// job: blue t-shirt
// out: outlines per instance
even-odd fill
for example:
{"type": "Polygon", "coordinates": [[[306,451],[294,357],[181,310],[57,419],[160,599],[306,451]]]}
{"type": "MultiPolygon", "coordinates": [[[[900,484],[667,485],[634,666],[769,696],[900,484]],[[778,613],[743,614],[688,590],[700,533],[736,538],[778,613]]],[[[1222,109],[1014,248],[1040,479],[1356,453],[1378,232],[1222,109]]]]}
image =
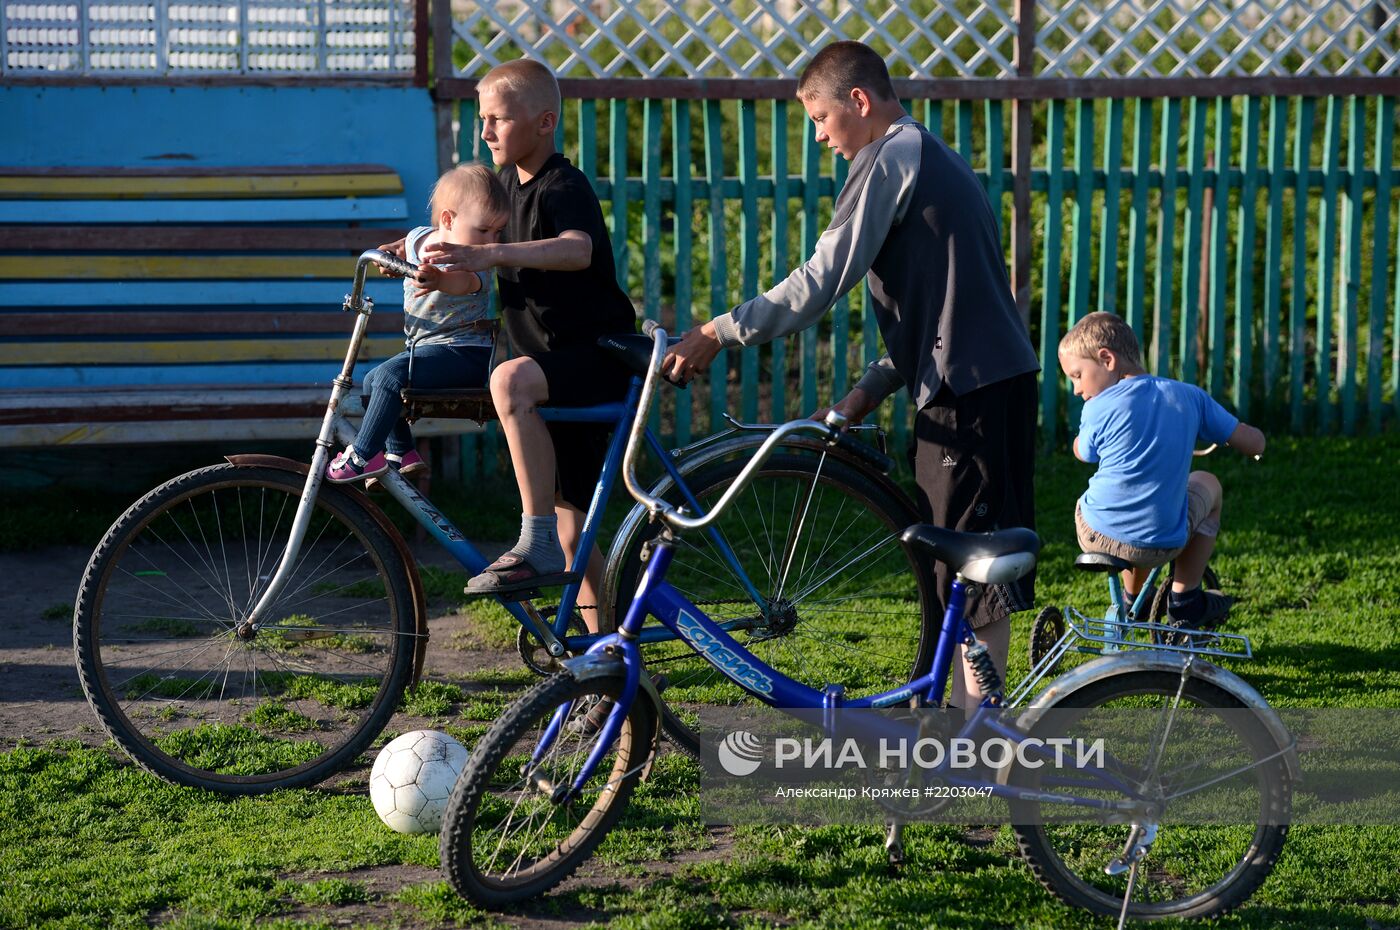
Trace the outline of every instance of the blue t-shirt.
{"type": "Polygon", "coordinates": [[[1091,529],[1112,539],[1140,548],[1175,548],[1185,544],[1188,537],[1186,490],[1193,449],[1198,441],[1224,443],[1240,422],[1199,387],[1169,379],[1143,374],[1121,380],[1084,403],[1078,441],[1079,455],[1086,461],[1100,463],[1079,503],[1082,516],[1091,529]]]}

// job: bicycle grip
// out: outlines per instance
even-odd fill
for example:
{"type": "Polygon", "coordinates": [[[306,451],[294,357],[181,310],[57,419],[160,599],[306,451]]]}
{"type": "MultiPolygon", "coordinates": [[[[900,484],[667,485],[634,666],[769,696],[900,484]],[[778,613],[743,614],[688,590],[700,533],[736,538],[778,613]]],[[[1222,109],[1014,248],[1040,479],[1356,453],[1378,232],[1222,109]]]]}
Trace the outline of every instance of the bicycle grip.
{"type": "Polygon", "coordinates": [[[858,459],[864,464],[877,470],[882,474],[887,474],[894,469],[895,463],[893,459],[867,443],[862,442],[846,433],[840,433],[835,441],[835,445],[840,449],[858,459]]]}
{"type": "Polygon", "coordinates": [[[376,264],[388,271],[401,276],[410,278],[416,276],[419,267],[388,252],[377,250],[371,250],[370,257],[376,264]]]}
{"type": "Polygon", "coordinates": [[[643,321],[642,328],[642,334],[650,338],[654,338],[655,331],[659,328],[659,324],[657,321],[648,319],[643,321]]]}

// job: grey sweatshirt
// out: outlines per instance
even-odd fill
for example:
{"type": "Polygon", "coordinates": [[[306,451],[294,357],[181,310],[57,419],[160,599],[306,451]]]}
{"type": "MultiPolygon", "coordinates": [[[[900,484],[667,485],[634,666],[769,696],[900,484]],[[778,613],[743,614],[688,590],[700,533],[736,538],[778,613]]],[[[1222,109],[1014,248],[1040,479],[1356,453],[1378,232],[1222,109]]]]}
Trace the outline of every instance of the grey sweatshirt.
{"type": "Polygon", "coordinates": [[[919,409],[931,401],[945,382],[956,395],[1041,368],[1012,298],[995,218],[985,191],[967,162],[907,115],[855,156],[829,226],[819,239],[813,257],[772,289],[712,321],[723,346],[760,344],[811,327],[866,274],[887,353],[871,365],[856,386],[880,400],[907,383],[919,409]]]}

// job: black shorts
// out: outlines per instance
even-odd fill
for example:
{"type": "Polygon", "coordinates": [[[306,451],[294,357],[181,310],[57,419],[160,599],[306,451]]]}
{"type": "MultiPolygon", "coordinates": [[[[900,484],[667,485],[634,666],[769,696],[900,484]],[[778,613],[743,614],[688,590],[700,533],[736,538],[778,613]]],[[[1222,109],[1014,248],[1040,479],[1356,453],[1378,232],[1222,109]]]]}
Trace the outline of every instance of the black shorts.
{"type": "MultiPolygon", "coordinates": [[[[626,396],[631,374],[620,363],[595,346],[581,346],[528,355],[543,371],[549,390],[546,406],[569,407],[590,406],[619,401],[626,396]]],[[[579,510],[586,512],[592,499],[606,456],[611,427],[602,424],[549,422],[548,427],[555,450],[556,466],[556,491],[562,500],[579,510]]]]}
{"type": "MultiPolygon", "coordinates": [[[[1038,394],[1036,373],[1030,372],[956,396],[945,386],[915,417],[914,439],[909,449],[916,481],[921,518],[932,524],[961,531],[982,532],[1013,527],[1035,528],[1034,471],[1038,394]]],[[[1034,572],[1010,585],[970,586],[968,620],[974,630],[1034,605],[1034,572]]],[[[943,562],[934,565],[940,604],[946,604],[954,575],[943,562]]]]}

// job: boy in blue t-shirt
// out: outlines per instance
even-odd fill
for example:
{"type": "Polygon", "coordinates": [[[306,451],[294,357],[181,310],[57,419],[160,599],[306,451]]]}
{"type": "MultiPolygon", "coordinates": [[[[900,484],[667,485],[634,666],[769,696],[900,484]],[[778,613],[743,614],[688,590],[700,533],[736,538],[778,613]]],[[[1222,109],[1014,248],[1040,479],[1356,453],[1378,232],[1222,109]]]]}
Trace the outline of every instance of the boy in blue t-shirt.
{"type": "Polygon", "coordinates": [[[1130,601],[1140,589],[1151,569],[1176,559],[1168,614],[1173,622],[1202,629],[1218,625],[1228,613],[1231,600],[1217,592],[1202,592],[1201,580],[1219,532],[1222,501],[1221,483],[1209,472],[1189,470],[1196,441],[1227,443],[1245,455],[1258,456],[1266,447],[1263,432],[1235,418],[1197,386],[1148,374],[1142,366],[1138,342],[1131,328],[1111,312],[1094,312],[1079,321],[1060,341],[1058,352],[1060,366],[1085,404],[1073,450],[1079,459],[1100,464],[1076,506],[1076,529],[1081,548],[1087,552],[1104,552],[1134,563],[1135,570],[1123,574],[1130,601]]]}

